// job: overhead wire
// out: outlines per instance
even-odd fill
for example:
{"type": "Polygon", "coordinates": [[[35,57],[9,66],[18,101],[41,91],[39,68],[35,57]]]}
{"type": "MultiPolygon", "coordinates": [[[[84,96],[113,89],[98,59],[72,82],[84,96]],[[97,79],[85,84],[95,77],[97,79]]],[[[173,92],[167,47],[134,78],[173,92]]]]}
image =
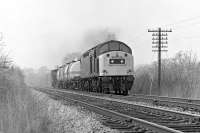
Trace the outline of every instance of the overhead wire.
{"type": "MultiPolygon", "coordinates": [[[[200,39],[200,37],[197,36],[195,36],[196,38],[193,38],[193,36],[189,36],[188,38],[187,36],[184,36],[184,33],[182,31],[180,31],[180,27],[186,27],[186,28],[194,28],[194,26],[200,25],[200,16],[196,16],[196,17],[190,17],[190,18],[182,19],[182,20],[180,20],[173,23],[170,23],[170,24],[166,24],[160,27],[168,27],[171,26],[173,28],[173,27],[177,29],[179,29],[179,30],[176,30],[176,32],[172,34],[175,34],[177,36],[178,34],[179,36],[182,35],[180,38],[180,39],[200,39]],[[191,25],[192,22],[192,26],[188,26],[188,25],[191,25]],[[187,25],[188,27],[186,27],[187,25]],[[178,26],[180,26],[178,27],[178,26]]],[[[146,41],[148,39],[146,38],[145,39],[143,38],[143,39],[140,38],[144,37],[144,34],[146,33],[146,31],[143,31],[143,32],[137,35],[135,37],[133,37],[134,40],[138,40],[138,41],[141,39],[142,42],[146,41]]],[[[155,55],[156,53],[153,53],[151,58],[151,62],[153,62],[154,57],[155,58],[155,55]]],[[[168,56],[168,52],[165,52],[165,55],[166,57],[169,58],[169,56],[168,56]]],[[[172,29],[173,32],[173,29],[172,29]]],[[[186,30],[184,29],[184,30],[186,30]]],[[[136,43],[137,44],[137,43],[136,43]]]]}
{"type": "Polygon", "coordinates": [[[194,20],[198,20],[199,19],[200,21],[200,16],[194,16],[196,17],[192,17],[180,20],[176,22],[168,24],[163,25],[162,27],[172,26],[176,26],[180,24],[187,23],[185,22],[190,22],[194,20]]]}

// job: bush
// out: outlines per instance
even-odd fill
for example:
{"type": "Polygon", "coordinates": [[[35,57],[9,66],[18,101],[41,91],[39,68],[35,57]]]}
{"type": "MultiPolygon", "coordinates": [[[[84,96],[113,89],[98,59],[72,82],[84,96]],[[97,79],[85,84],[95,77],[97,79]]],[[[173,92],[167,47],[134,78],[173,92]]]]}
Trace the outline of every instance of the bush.
{"type": "Polygon", "coordinates": [[[7,133],[57,133],[72,132],[77,133],[81,132],[85,133],[92,132],[113,132],[115,131],[110,129],[103,126],[97,121],[95,119],[95,115],[90,113],[83,112],[80,108],[78,108],[71,106],[65,106],[58,102],[52,100],[42,93],[37,92],[29,88],[27,88],[24,82],[24,78],[23,74],[19,68],[15,67],[10,68],[1,70],[0,81],[0,124],[0,132],[7,133]]]}
{"type": "Polygon", "coordinates": [[[182,52],[177,53],[174,58],[167,59],[163,59],[162,61],[161,76],[161,86],[160,95],[157,84],[158,80],[158,71],[157,73],[158,67],[157,62],[152,63],[151,65],[147,65],[139,68],[136,71],[136,78],[134,86],[132,93],[136,93],[149,94],[151,90],[151,94],[158,95],[175,97],[192,98],[199,98],[199,94],[200,80],[199,76],[200,74],[200,64],[197,60],[196,55],[194,55],[190,52],[184,52],[180,51],[182,52]]]}
{"type": "Polygon", "coordinates": [[[21,68],[16,67],[12,67],[10,68],[4,69],[0,69],[0,88],[18,88],[23,87],[25,86],[24,77],[24,76],[21,70],[19,69],[21,68]]]}
{"type": "Polygon", "coordinates": [[[25,76],[25,82],[28,86],[41,87],[49,87],[51,84],[50,71],[47,67],[43,66],[44,67],[41,67],[37,70],[36,70],[29,68],[23,69],[23,72],[25,76]]]}

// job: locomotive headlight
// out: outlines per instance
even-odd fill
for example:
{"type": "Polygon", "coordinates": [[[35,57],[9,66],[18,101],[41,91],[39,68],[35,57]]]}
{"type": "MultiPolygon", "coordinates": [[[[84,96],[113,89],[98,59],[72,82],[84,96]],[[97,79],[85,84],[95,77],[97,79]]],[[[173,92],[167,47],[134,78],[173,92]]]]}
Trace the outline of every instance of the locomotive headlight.
{"type": "Polygon", "coordinates": [[[101,71],[104,73],[102,74],[107,74],[109,72],[106,70],[101,71]]]}
{"type": "Polygon", "coordinates": [[[109,59],[109,63],[111,64],[115,64],[113,65],[118,64],[125,64],[125,59],[121,58],[116,58],[118,59],[114,58],[116,59],[109,59]]]}
{"type": "Polygon", "coordinates": [[[129,68],[127,71],[127,74],[131,74],[132,72],[131,68],[130,70],[129,68]]]}

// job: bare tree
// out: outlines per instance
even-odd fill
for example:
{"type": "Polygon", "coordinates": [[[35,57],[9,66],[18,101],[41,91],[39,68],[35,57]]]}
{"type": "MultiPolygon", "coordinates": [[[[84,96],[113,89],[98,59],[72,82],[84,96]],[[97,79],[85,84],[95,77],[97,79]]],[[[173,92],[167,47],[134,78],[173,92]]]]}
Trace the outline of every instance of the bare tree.
{"type": "Polygon", "coordinates": [[[12,62],[11,58],[9,58],[9,54],[5,53],[3,47],[1,44],[3,44],[2,38],[3,40],[2,34],[0,34],[0,47],[1,45],[0,52],[0,87],[5,88],[10,88],[23,86],[25,85],[24,82],[24,77],[22,72],[20,68],[13,65],[12,62]]]}
{"type": "Polygon", "coordinates": [[[144,66],[140,66],[136,71],[136,76],[134,86],[134,90],[133,88],[132,93],[146,94],[150,94],[151,86],[151,75],[150,66],[146,65],[144,66]]]}
{"type": "MultiPolygon", "coordinates": [[[[162,60],[162,67],[161,88],[161,95],[164,95],[174,97],[185,97],[183,98],[199,97],[198,95],[200,92],[199,88],[200,86],[200,76],[199,78],[200,72],[200,64],[197,59],[197,56],[190,51],[186,52],[180,51],[173,58],[167,59],[162,60]]],[[[149,87],[147,86],[152,86],[152,94],[157,94],[157,79],[158,81],[157,72],[157,64],[156,62],[154,63],[145,67],[141,67],[140,70],[136,70],[136,78],[135,82],[134,89],[140,89],[137,91],[144,93],[148,92],[149,87]],[[153,80],[149,84],[149,78],[146,78],[149,77],[153,80]]]]}
{"type": "Polygon", "coordinates": [[[5,46],[3,40],[3,36],[1,32],[0,35],[0,69],[10,68],[8,67],[11,66],[12,62],[12,61],[9,57],[8,55],[10,54],[6,54],[4,51],[3,46],[5,46]]]}

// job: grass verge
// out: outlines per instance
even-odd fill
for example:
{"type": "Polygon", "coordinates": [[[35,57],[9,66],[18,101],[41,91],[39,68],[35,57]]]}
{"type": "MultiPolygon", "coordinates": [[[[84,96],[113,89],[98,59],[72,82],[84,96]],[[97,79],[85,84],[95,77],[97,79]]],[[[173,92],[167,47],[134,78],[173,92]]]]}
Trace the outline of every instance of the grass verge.
{"type": "Polygon", "coordinates": [[[7,89],[1,88],[0,91],[0,132],[7,133],[104,133],[111,132],[113,133],[118,131],[112,130],[107,127],[103,126],[100,122],[96,120],[96,115],[90,112],[84,111],[79,107],[68,105],[67,106],[63,105],[59,102],[49,98],[45,94],[32,90],[26,88],[14,89],[7,89]]]}

